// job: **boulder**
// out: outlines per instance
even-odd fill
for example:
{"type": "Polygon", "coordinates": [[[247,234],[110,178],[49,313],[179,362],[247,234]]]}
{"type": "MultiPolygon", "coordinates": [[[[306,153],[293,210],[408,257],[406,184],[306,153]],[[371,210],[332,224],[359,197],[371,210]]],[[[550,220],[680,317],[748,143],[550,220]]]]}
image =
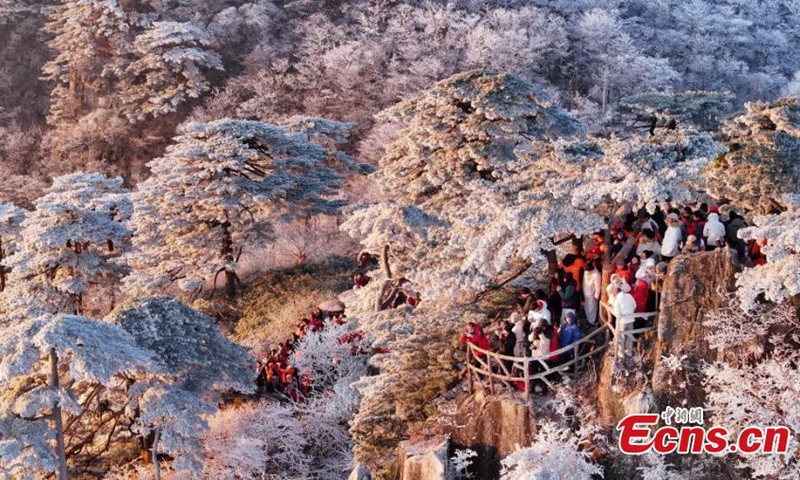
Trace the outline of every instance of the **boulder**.
{"type": "Polygon", "coordinates": [[[641,350],[641,356],[621,357],[610,347],[604,358],[598,386],[598,405],[602,422],[607,425],[614,425],[627,414],[661,410],[667,406],[702,406],[704,399],[702,388],[702,362],[718,360],[718,353],[710,348],[706,340],[707,330],[702,323],[706,312],[721,307],[729,292],[734,291],[736,275],[741,269],[734,249],[723,249],[715,251],[679,256],[671,261],[663,284],[655,343],[652,347],[641,350]]]}
{"type": "Polygon", "coordinates": [[[536,420],[530,405],[519,395],[510,394],[485,397],[480,391],[474,395],[468,395],[459,400],[450,417],[439,416],[430,422],[438,425],[439,430],[448,435],[454,448],[462,449],[467,448],[474,450],[478,455],[473,461],[473,468],[476,478],[486,479],[499,478],[500,460],[516,450],[518,446],[526,446],[532,444],[536,431],[536,420]]]}
{"type": "Polygon", "coordinates": [[[355,466],[348,477],[348,480],[373,480],[368,468],[364,464],[360,462],[356,462],[355,466]]]}
{"type": "Polygon", "coordinates": [[[429,438],[401,442],[398,448],[398,473],[397,478],[401,480],[445,480],[447,475],[449,444],[448,436],[440,435],[435,435],[429,438]]]}
{"type": "Polygon", "coordinates": [[[702,325],[705,313],[723,306],[729,293],[735,291],[736,274],[742,270],[735,251],[731,249],[721,249],[715,251],[677,257],[670,263],[664,283],[658,322],[658,334],[654,354],[654,365],[652,377],[652,385],[656,401],[662,408],[668,406],[703,406],[705,398],[702,388],[702,361],[710,362],[721,359],[718,352],[709,347],[706,337],[709,331],[702,325]],[[671,356],[671,361],[664,360],[671,356]]]}

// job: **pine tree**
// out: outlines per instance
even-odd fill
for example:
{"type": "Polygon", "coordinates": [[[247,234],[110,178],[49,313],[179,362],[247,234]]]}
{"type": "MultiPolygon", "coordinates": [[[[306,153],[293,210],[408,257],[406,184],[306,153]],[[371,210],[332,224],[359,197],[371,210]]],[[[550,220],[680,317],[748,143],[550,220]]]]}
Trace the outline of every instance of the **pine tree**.
{"type": "Polygon", "coordinates": [[[60,5],[53,7],[50,20],[45,29],[55,37],[47,44],[58,53],[55,58],[43,66],[43,78],[55,84],[51,97],[51,106],[48,121],[52,124],[74,121],[94,108],[107,83],[103,76],[104,71],[126,52],[125,39],[132,22],[130,17],[115,0],[62,0],[60,5]]]}
{"type": "Polygon", "coordinates": [[[192,98],[196,98],[209,89],[210,85],[204,76],[203,71],[209,69],[223,70],[222,62],[218,54],[209,49],[210,39],[204,30],[190,23],[165,22],[156,22],[146,31],[138,35],[133,42],[133,50],[136,58],[125,70],[125,76],[130,80],[122,94],[125,114],[130,121],[137,122],[142,121],[148,117],[157,117],[175,111],[179,105],[192,98]]]}
{"type": "Polygon", "coordinates": [[[246,248],[271,239],[277,222],[321,214],[334,214],[345,202],[333,198],[342,184],[343,176],[338,172],[352,170],[356,167],[349,157],[322,147],[311,140],[318,135],[326,136],[341,133],[338,122],[313,119],[283,127],[257,122],[226,119],[209,123],[192,123],[184,126],[165,156],[148,163],[153,175],[140,184],[133,196],[135,211],[130,223],[133,230],[135,251],[125,258],[134,272],[124,282],[131,293],[161,291],[175,284],[183,291],[197,296],[210,283],[214,292],[222,274],[226,293],[231,297],[235,295],[238,281],[237,263],[246,248]],[[292,129],[305,131],[292,134],[292,129]]]}
{"type": "Polygon", "coordinates": [[[109,260],[116,257],[128,246],[130,234],[122,222],[131,214],[130,202],[120,178],[109,179],[101,174],[86,174],[78,173],[55,178],[43,197],[34,202],[35,210],[29,213],[21,225],[19,247],[5,262],[6,267],[11,269],[8,288],[2,293],[3,304],[8,315],[30,317],[45,313],[59,313],[80,314],[88,307],[86,293],[91,290],[111,293],[125,269],[109,260]]]}
{"type": "Polygon", "coordinates": [[[132,344],[152,354],[154,362],[167,374],[134,384],[128,393],[131,402],[127,408],[139,413],[134,419],[135,429],[150,445],[153,461],[158,472],[158,452],[163,451],[176,458],[172,465],[173,469],[199,472],[203,464],[203,455],[200,440],[208,428],[206,416],[216,412],[220,394],[230,390],[246,393],[253,391],[254,383],[253,361],[245,348],[230,341],[219,330],[212,319],[173,299],[166,297],[157,297],[130,303],[112,313],[106,320],[132,335],[132,344]]]}
{"type": "Polygon", "coordinates": [[[88,385],[112,386],[124,375],[134,375],[157,370],[149,353],[135,346],[133,337],[118,327],[79,316],[58,314],[39,317],[0,324],[0,385],[16,387],[0,402],[0,429],[4,434],[4,444],[0,451],[0,466],[7,470],[20,469],[25,472],[56,472],[60,480],[67,479],[67,471],[63,414],[79,415],[83,408],[78,399],[78,393],[88,385]],[[55,448],[51,449],[47,443],[55,439],[55,448]]]}

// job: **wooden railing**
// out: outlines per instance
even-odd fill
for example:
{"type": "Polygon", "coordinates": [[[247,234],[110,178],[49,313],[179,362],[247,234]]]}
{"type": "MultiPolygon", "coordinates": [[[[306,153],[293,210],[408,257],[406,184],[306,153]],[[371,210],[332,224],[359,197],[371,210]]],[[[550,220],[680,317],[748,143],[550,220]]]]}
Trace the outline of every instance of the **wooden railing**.
{"type": "MultiPolygon", "coordinates": [[[[490,394],[495,394],[495,383],[513,390],[518,389],[523,390],[527,398],[531,395],[534,382],[541,382],[552,388],[557,377],[570,374],[573,378],[577,378],[579,371],[587,366],[592,359],[605,350],[610,344],[618,346],[620,341],[627,339],[638,348],[642,346],[643,337],[656,330],[655,325],[633,330],[619,331],[610,322],[610,307],[605,303],[600,303],[604,313],[601,317],[600,326],[576,342],[542,356],[528,357],[519,357],[509,356],[483,349],[471,343],[467,344],[468,379],[471,393],[476,383],[489,390],[490,394]],[[568,352],[572,353],[571,358],[564,358],[568,352]],[[571,374],[567,371],[572,369],[571,374]]],[[[657,312],[633,314],[635,318],[650,320],[657,317],[657,312]]]]}

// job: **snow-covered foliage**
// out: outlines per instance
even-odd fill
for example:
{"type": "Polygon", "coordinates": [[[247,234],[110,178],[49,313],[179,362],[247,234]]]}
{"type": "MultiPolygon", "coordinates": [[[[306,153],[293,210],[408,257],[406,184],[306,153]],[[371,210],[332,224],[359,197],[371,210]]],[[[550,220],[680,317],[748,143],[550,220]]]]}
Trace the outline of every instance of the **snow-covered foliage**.
{"type": "Polygon", "coordinates": [[[216,412],[220,393],[233,389],[243,393],[253,391],[254,375],[251,367],[252,361],[246,349],[227,340],[210,319],[178,301],[167,297],[156,297],[131,303],[112,313],[106,320],[129,332],[135,345],[152,353],[155,362],[166,373],[161,378],[138,383],[130,391],[131,402],[127,407],[136,422],[136,432],[146,438],[153,431],[159,440],[155,448],[177,458],[172,464],[174,470],[200,472],[204,462],[200,439],[208,427],[206,417],[216,412]]]}
{"type": "MultiPolygon", "coordinates": [[[[777,304],[753,304],[752,308],[748,310],[741,309],[736,295],[732,294],[728,300],[726,306],[716,309],[707,313],[703,323],[709,332],[706,337],[710,347],[716,349],[730,349],[744,346],[745,357],[750,356],[758,358],[764,353],[761,341],[766,338],[771,329],[778,325],[791,324],[794,313],[790,305],[786,302],[777,304]]],[[[741,355],[742,350],[737,350],[737,355],[741,355]]],[[[746,275],[752,274],[748,270],[746,275]]]]}
{"type": "MultiPolygon", "coordinates": [[[[191,123],[183,126],[166,155],[149,163],[153,176],[140,184],[133,196],[135,211],[130,223],[135,251],[124,258],[134,271],[124,282],[131,293],[162,291],[176,283],[179,290],[197,295],[210,283],[216,288],[218,277],[223,273],[228,295],[235,294],[237,264],[245,247],[270,241],[277,222],[314,215],[335,213],[343,203],[333,198],[344,180],[340,172],[352,170],[355,166],[351,159],[312,142],[314,121],[305,122],[310,132],[292,133],[286,128],[258,122],[225,119],[210,123],[191,123]]],[[[327,131],[331,130],[329,122],[320,120],[319,125],[327,131]]]]}
{"type": "Polygon", "coordinates": [[[63,0],[60,4],[51,8],[51,18],[45,29],[56,36],[47,44],[58,53],[56,57],[43,66],[44,78],[56,84],[51,94],[52,102],[48,119],[52,123],[76,120],[84,105],[92,99],[88,91],[101,90],[102,74],[106,64],[120,46],[119,44],[130,27],[130,18],[116,0],[63,0]]]}
{"type": "Polygon", "coordinates": [[[580,174],[553,181],[551,188],[560,192],[567,192],[574,207],[594,210],[608,218],[618,215],[620,208],[634,212],[642,208],[652,212],[662,202],[692,202],[695,197],[695,185],[699,181],[701,171],[719,150],[710,135],[681,131],[677,131],[646,140],[635,138],[614,138],[565,148],[563,158],[565,162],[572,163],[572,168],[580,168],[580,174]]]}
{"type": "Polygon", "coordinates": [[[581,438],[568,428],[560,428],[552,422],[545,422],[540,427],[536,439],[530,447],[520,448],[502,460],[502,467],[501,478],[508,480],[545,480],[557,478],[584,479],[589,479],[596,475],[603,477],[603,468],[589,460],[590,454],[580,449],[586,439],[581,438]]]}
{"type": "Polygon", "coordinates": [[[16,251],[20,237],[19,233],[21,224],[27,212],[23,209],[11,204],[0,201],[0,291],[5,290],[7,269],[4,263],[4,259],[16,251]]]}
{"type": "Polygon", "coordinates": [[[85,384],[111,385],[122,375],[134,375],[158,371],[151,354],[135,345],[133,337],[120,328],[80,316],[59,314],[3,324],[0,345],[0,383],[5,386],[24,385],[9,395],[5,395],[0,409],[0,429],[4,434],[3,447],[0,453],[0,463],[5,470],[20,468],[27,472],[53,472],[56,468],[56,454],[47,443],[53,436],[52,427],[42,420],[57,407],[76,416],[83,411],[76,399],[76,391],[85,384]],[[64,378],[61,383],[63,387],[56,389],[46,385],[53,358],[60,360],[57,370],[64,378]]]}
{"type": "Polygon", "coordinates": [[[754,102],[745,104],[746,111],[725,124],[724,131],[729,138],[728,151],[720,156],[711,164],[706,173],[706,185],[709,192],[717,198],[731,202],[738,207],[755,212],[767,212],[783,207],[782,198],[785,194],[800,194],[800,163],[796,162],[800,151],[800,104],[796,97],[787,97],[771,102],[754,102]]]}
{"type": "Polygon", "coordinates": [[[352,385],[363,397],[358,411],[351,423],[350,432],[357,444],[355,451],[357,458],[376,472],[386,468],[397,444],[404,439],[414,422],[423,420],[430,412],[430,402],[448,390],[458,379],[459,354],[456,341],[457,334],[466,321],[483,321],[483,315],[452,309],[437,309],[436,304],[422,304],[417,309],[404,308],[361,314],[348,320],[358,322],[359,328],[365,332],[364,340],[379,352],[370,359],[370,364],[380,370],[377,375],[363,377],[352,385]]]}
{"type": "Polygon", "coordinates": [[[449,458],[448,465],[449,471],[448,478],[452,478],[455,480],[464,480],[472,478],[472,475],[469,470],[473,462],[473,458],[478,456],[478,453],[471,449],[468,448],[464,449],[456,449],[453,455],[449,458]]]}
{"type": "Polygon", "coordinates": [[[35,210],[29,213],[22,223],[17,251],[4,260],[4,265],[12,270],[9,276],[9,286],[2,295],[4,309],[8,315],[38,315],[44,313],[82,313],[87,306],[87,292],[110,294],[112,301],[117,282],[124,273],[124,267],[110,262],[129,246],[130,235],[123,223],[131,214],[131,206],[121,177],[110,179],[101,174],[86,174],[78,173],[56,178],[43,196],[34,202],[35,210]]]}
{"type": "Polygon", "coordinates": [[[218,54],[209,49],[210,39],[204,30],[194,24],[166,21],[153,23],[147,31],[138,35],[133,42],[133,49],[137,58],[126,69],[125,74],[132,79],[131,84],[123,94],[122,99],[126,106],[125,115],[132,121],[142,121],[150,116],[155,117],[175,111],[179,105],[192,98],[196,98],[211,87],[202,72],[207,69],[223,69],[222,62],[218,54]]]}
{"type": "Polygon", "coordinates": [[[347,432],[346,424],[341,418],[327,414],[326,399],[317,397],[306,404],[294,404],[267,402],[254,403],[238,408],[229,408],[221,411],[210,419],[211,428],[204,437],[204,450],[207,461],[202,477],[249,478],[256,475],[268,478],[314,478],[330,480],[345,478],[352,467],[352,441],[347,432]]]}
{"type": "Polygon", "coordinates": [[[300,375],[310,374],[316,389],[325,390],[333,390],[336,400],[344,405],[352,412],[357,408],[359,398],[349,386],[353,382],[366,374],[366,361],[364,353],[365,346],[359,338],[361,332],[356,331],[354,322],[347,322],[341,325],[330,322],[319,332],[308,332],[300,341],[296,343],[292,363],[298,370],[300,375]]]}
{"type": "Polygon", "coordinates": [[[548,244],[557,233],[571,233],[571,228],[558,224],[570,218],[579,223],[583,217],[550,210],[535,201],[548,193],[532,190],[533,162],[527,158],[525,144],[580,133],[581,125],[571,116],[551,103],[543,91],[514,76],[475,71],[453,76],[418,97],[402,103],[383,114],[385,118],[397,119],[406,125],[399,140],[390,146],[380,163],[376,176],[389,200],[354,211],[342,227],[375,253],[389,244],[393,268],[412,280],[425,297],[456,300],[459,294],[478,291],[513,269],[514,265],[539,256],[539,248],[548,244]]]}
{"type": "MultiPolygon", "coordinates": [[[[674,128],[685,123],[703,130],[716,130],[723,118],[733,107],[731,103],[733,96],[730,92],[708,91],[685,91],[673,94],[654,92],[649,92],[630,96],[621,99],[618,106],[618,112],[626,117],[632,117],[633,121],[642,121],[650,119],[655,122],[652,126],[656,128],[674,128]],[[670,127],[670,121],[675,121],[675,127],[670,127]]],[[[651,128],[645,124],[644,128],[651,128]]]]}
{"type": "Polygon", "coordinates": [[[744,308],[749,309],[754,308],[760,295],[771,301],[779,303],[800,294],[800,194],[791,194],[780,199],[787,209],[779,214],[756,216],[753,220],[754,226],[740,230],[739,235],[741,239],[758,241],[762,252],[766,256],[767,264],[744,270],[737,278],[738,293],[744,308]]]}
{"type": "Polygon", "coordinates": [[[706,408],[712,415],[712,423],[727,427],[734,437],[746,426],[787,426],[791,432],[787,454],[739,455],[738,467],[751,469],[747,472],[754,478],[795,478],[800,474],[800,411],[797,407],[797,396],[800,389],[800,374],[797,369],[800,353],[798,349],[800,320],[794,313],[791,305],[784,303],[776,305],[763,305],[750,312],[736,311],[734,305],[720,314],[712,314],[707,321],[717,332],[711,338],[713,342],[734,353],[736,361],[725,363],[719,362],[706,366],[703,386],[706,394],[706,408]]]}

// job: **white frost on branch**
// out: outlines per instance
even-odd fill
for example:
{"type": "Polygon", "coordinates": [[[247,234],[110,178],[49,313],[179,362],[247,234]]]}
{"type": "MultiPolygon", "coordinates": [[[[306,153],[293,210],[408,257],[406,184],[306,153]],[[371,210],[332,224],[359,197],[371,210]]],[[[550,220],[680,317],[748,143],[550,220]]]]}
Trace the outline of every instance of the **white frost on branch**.
{"type": "Polygon", "coordinates": [[[208,34],[201,28],[190,23],[182,23],[170,21],[154,22],[147,31],[138,35],[133,42],[133,50],[137,59],[126,67],[125,75],[130,78],[130,85],[123,92],[122,99],[125,105],[125,113],[130,121],[139,122],[149,117],[157,117],[175,111],[179,105],[192,98],[197,98],[211,87],[204,75],[204,70],[224,70],[220,56],[210,49],[210,40],[208,34]]]}

